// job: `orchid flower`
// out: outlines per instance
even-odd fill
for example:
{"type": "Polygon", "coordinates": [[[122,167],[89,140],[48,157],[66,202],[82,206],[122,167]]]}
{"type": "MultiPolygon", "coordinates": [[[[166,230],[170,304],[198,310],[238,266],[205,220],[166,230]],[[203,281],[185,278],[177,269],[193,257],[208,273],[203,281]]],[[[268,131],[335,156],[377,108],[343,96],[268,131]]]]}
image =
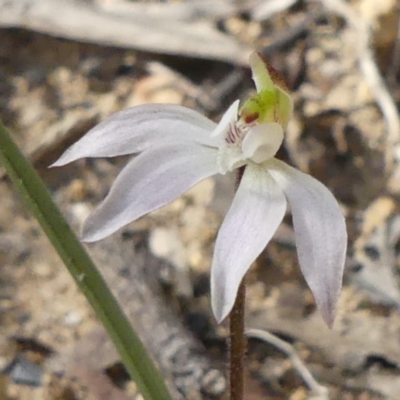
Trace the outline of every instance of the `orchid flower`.
{"type": "Polygon", "coordinates": [[[258,52],[249,57],[257,92],[239,108],[239,101],[235,101],[226,112],[218,125],[194,111],[178,105],[153,104],[134,107],[117,113],[95,127],[65,152],[52,166],[61,166],[84,157],[111,157],[130,154],[139,154],[129,162],[116,179],[108,195],[86,220],[83,227],[82,239],[87,242],[97,241],[113,233],[127,224],[171,202],[203,179],[240,168],[244,171],[231,206],[217,235],[211,272],[211,295],[213,312],[218,322],[222,321],[232,309],[240,283],[247,271],[269,242],[283,219],[289,201],[292,213],[298,257],[301,269],[307,283],[313,293],[318,307],[327,324],[332,325],[342,282],[347,239],[344,217],[334,197],[323,184],[274,157],[282,143],[285,130],[292,113],[292,100],[284,84],[258,52]]]}

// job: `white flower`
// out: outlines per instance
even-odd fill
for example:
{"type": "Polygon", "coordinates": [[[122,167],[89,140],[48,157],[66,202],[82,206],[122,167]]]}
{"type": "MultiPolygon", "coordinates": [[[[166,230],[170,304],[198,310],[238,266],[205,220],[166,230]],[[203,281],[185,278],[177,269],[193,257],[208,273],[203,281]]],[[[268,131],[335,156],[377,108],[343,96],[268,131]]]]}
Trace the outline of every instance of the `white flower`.
{"type": "Polygon", "coordinates": [[[283,141],[283,132],[292,113],[292,101],[286,89],[260,55],[253,53],[250,61],[258,93],[245,102],[239,111],[239,100],[233,103],[218,125],[192,110],[176,105],[143,105],[117,113],[94,128],[63,154],[53,166],[60,166],[85,157],[109,157],[140,153],[129,162],[116,179],[108,195],[84,223],[83,240],[89,242],[100,240],[140,217],[171,202],[200,181],[213,175],[244,167],[244,172],[235,196],[217,236],[211,273],[211,292],[213,313],[219,322],[227,316],[233,307],[239,284],[250,267],[269,242],[283,219],[288,201],[291,207],[300,267],[325,321],[332,325],[341,286],[347,242],[345,222],[337,202],[327,188],[315,179],[274,158],[283,141]]]}

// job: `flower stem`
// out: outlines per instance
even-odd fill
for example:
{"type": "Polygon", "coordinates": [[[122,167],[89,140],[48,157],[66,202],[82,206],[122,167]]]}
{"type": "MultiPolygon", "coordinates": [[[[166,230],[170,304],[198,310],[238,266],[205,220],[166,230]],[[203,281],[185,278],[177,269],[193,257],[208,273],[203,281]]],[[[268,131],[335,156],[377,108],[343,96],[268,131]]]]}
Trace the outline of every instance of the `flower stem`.
{"type": "Polygon", "coordinates": [[[236,300],[233,308],[230,314],[230,400],[243,400],[244,390],[244,359],[246,348],[246,339],[244,333],[245,298],[246,289],[245,278],[244,278],[239,287],[236,300]]]}
{"type": "MultiPolygon", "coordinates": [[[[230,374],[229,378],[230,386],[230,400],[243,400],[244,392],[244,359],[246,348],[246,339],[244,333],[245,296],[246,290],[245,277],[244,277],[239,287],[235,303],[230,314],[230,357],[229,361],[230,367],[230,374]]],[[[237,172],[235,186],[235,191],[237,191],[246,168],[244,166],[237,169],[237,172]]]]}

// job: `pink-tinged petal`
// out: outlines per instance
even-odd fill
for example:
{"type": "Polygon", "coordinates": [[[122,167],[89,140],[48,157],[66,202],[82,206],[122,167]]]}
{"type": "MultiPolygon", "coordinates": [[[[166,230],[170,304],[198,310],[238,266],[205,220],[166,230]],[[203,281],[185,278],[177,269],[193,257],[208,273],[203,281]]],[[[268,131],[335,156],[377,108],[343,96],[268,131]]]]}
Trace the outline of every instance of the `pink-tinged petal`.
{"type": "Polygon", "coordinates": [[[275,156],[281,145],[283,140],[283,128],[277,123],[268,122],[258,125],[256,125],[249,130],[244,139],[242,145],[242,150],[243,154],[246,158],[250,159],[256,163],[261,163],[275,156]]]}
{"type": "Polygon", "coordinates": [[[246,166],[244,174],[232,204],[219,231],[216,242],[211,273],[211,295],[213,312],[218,322],[222,321],[230,312],[235,301],[239,285],[247,271],[271,239],[282,220],[286,209],[286,199],[281,189],[263,167],[251,163],[246,166]]]}
{"type": "Polygon", "coordinates": [[[217,150],[200,145],[184,143],[162,146],[142,153],[127,164],[115,181],[108,195],[101,204],[86,220],[83,227],[82,240],[89,242],[97,241],[113,233],[122,227],[146,214],[171,202],[197,183],[202,180],[217,173],[218,169],[216,164],[217,150]]]}
{"type": "Polygon", "coordinates": [[[268,171],[286,194],[292,210],[298,257],[301,269],[307,283],[314,295],[318,307],[324,319],[330,327],[333,323],[337,304],[341,288],[347,244],[347,236],[345,220],[338,204],[331,192],[321,183],[312,177],[293,168],[281,161],[274,159],[268,162],[268,171]]]}
{"type": "Polygon", "coordinates": [[[91,157],[110,157],[138,153],[159,144],[177,142],[190,142],[213,146],[216,140],[210,137],[211,132],[215,129],[216,124],[195,111],[178,105],[158,104],[150,104],[133,107],[116,113],[93,128],[77,142],[68,149],[52,166],[61,166],[82,158],[91,157]]]}

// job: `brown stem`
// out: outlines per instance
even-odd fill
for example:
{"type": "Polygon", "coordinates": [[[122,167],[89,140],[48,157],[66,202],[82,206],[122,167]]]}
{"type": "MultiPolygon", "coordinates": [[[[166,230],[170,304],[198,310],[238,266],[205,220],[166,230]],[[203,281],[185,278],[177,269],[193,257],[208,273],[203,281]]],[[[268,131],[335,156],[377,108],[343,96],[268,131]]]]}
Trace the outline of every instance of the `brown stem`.
{"type": "MultiPolygon", "coordinates": [[[[239,287],[236,299],[232,310],[230,314],[230,375],[229,379],[230,385],[230,400],[243,400],[244,392],[244,359],[246,348],[246,339],[244,333],[245,296],[246,291],[245,280],[245,276],[239,286],[239,287]]],[[[235,189],[236,191],[239,186],[245,170],[245,166],[238,168],[237,173],[235,189]]]]}
{"type": "Polygon", "coordinates": [[[243,400],[244,390],[244,359],[246,348],[246,339],[244,333],[245,296],[246,288],[245,283],[245,279],[243,279],[239,287],[236,300],[233,308],[230,314],[230,400],[243,400]]]}

